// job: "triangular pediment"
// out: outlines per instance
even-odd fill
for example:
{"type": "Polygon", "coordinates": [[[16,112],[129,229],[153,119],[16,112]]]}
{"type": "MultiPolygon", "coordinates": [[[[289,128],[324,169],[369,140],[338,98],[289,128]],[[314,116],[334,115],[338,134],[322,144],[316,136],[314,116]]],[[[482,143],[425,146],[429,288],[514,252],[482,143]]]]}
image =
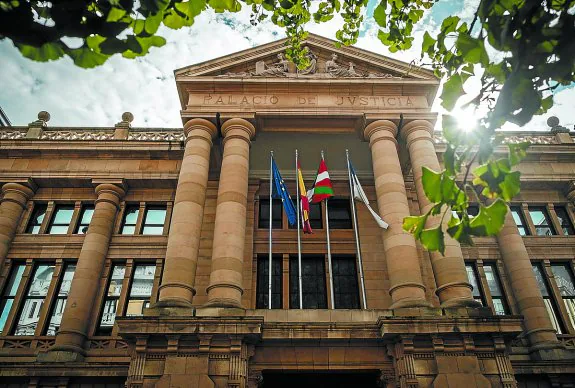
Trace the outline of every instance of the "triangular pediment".
{"type": "Polygon", "coordinates": [[[237,78],[256,78],[319,79],[382,79],[438,80],[431,71],[375,53],[353,47],[336,47],[336,41],[313,34],[309,34],[303,45],[308,49],[311,66],[304,70],[298,70],[294,64],[286,60],[284,55],[286,44],[286,39],[276,41],[212,60],[178,69],[175,73],[177,79],[192,77],[237,78]]]}

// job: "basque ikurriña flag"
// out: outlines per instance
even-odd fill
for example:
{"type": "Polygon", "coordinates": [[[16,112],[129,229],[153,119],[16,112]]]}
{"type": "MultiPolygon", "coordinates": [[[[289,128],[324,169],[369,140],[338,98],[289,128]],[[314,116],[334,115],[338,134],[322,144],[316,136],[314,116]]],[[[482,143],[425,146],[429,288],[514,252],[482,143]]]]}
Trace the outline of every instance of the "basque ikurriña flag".
{"type": "Polygon", "coordinates": [[[301,219],[303,232],[309,234],[313,233],[310,222],[310,210],[309,201],[307,197],[307,193],[304,182],[300,164],[298,159],[297,166],[297,170],[300,199],[301,219]]]}
{"type": "Polygon", "coordinates": [[[279,171],[275,162],[275,159],[272,158],[272,167],[273,185],[272,198],[278,198],[282,200],[282,204],[290,225],[294,225],[296,222],[296,210],[279,171]]]}
{"type": "Polygon", "coordinates": [[[327,168],[323,156],[322,157],[315,181],[313,187],[308,191],[307,196],[311,203],[317,203],[334,196],[333,188],[331,182],[327,168]]]}

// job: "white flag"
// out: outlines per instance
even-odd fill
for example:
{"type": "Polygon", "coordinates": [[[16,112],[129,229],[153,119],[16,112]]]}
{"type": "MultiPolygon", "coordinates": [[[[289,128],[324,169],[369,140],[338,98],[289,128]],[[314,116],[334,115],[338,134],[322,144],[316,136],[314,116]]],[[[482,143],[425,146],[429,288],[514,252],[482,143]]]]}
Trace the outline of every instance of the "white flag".
{"type": "Polygon", "coordinates": [[[384,229],[387,229],[389,225],[373,210],[369,203],[369,201],[365,193],[362,188],[360,183],[350,161],[350,166],[352,185],[353,195],[354,199],[364,203],[379,226],[384,229]]]}

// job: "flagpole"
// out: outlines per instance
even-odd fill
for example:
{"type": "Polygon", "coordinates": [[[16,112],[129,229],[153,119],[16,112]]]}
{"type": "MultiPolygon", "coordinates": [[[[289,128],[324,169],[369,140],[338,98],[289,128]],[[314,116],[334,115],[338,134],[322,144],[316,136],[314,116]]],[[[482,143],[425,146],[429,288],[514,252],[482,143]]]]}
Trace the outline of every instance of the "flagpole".
{"type": "Polygon", "coordinates": [[[301,248],[300,225],[300,201],[301,199],[299,183],[298,155],[298,151],[296,148],[295,153],[296,182],[296,188],[297,218],[297,234],[298,256],[298,273],[299,295],[299,308],[303,310],[303,302],[302,279],[302,265],[301,248]]]}
{"type": "MultiPolygon", "coordinates": [[[[330,236],[329,219],[328,202],[329,198],[326,198],[325,205],[326,203],[326,231],[327,243],[328,265],[330,285],[330,289],[331,307],[333,309],[335,308],[334,293],[333,277],[332,270],[332,263],[330,243],[330,236]]],[[[322,149],[321,154],[322,161],[324,159],[324,152],[322,149]]]]}
{"type": "Polygon", "coordinates": [[[346,155],[348,172],[348,176],[350,188],[350,195],[352,211],[352,215],[354,226],[354,232],[356,245],[356,249],[359,268],[360,274],[360,281],[362,294],[363,304],[363,308],[367,310],[367,304],[366,293],[362,261],[358,229],[357,215],[356,211],[354,193],[354,184],[352,183],[352,179],[350,165],[349,152],[346,148],[346,155]]]}
{"type": "Polygon", "coordinates": [[[270,159],[269,194],[269,235],[268,239],[269,251],[269,257],[268,280],[268,308],[272,310],[272,194],[273,190],[272,186],[273,182],[273,151],[270,151],[270,159]]]}

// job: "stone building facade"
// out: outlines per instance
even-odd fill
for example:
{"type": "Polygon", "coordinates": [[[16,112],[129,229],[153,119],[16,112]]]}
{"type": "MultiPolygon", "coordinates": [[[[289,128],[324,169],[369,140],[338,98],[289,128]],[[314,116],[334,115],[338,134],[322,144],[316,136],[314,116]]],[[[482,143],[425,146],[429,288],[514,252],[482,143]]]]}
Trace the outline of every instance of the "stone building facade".
{"type": "Polygon", "coordinates": [[[425,212],[429,204],[421,189],[421,167],[440,168],[445,143],[433,130],[436,115],[429,111],[440,82],[428,71],[355,48],[336,48],[330,40],[312,35],[305,41],[311,66],[299,72],[283,58],[283,40],[175,71],[184,129],[132,128],[133,115],[126,113],[114,128],[56,128],[49,125],[49,114],[43,112],[29,126],[0,128],[0,331],[0,387],[328,387],[573,387],[575,383],[575,207],[575,144],[568,130],[551,120],[552,131],[508,134],[505,142],[532,141],[527,159],[519,166],[523,182],[521,195],[514,200],[504,229],[497,237],[476,239],[472,247],[448,241],[445,256],[427,253],[400,225],[404,216],[425,212]],[[298,149],[306,183],[310,186],[323,149],[337,197],[310,210],[314,234],[302,236],[303,308],[299,309],[296,231],[289,226],[278,202],[269,203],[269,155],[272,150],[290,192],[295,195],[294,149],[298,149]],[[356,207],[363,272],[359,268],[351,216],[345,154],[347,148],[369,199],[390,227],[381,230],[362,203],[356,207]],[[326,258],[326,211],[331,223],[332,274],[326,258]],[[272,209],[273,260],[270,268],[268,258],[269,205],[272,209]],[[272,277],[272,309],[267,299],[269,270],[272,277]],[[335,295],[333,305],[329,296],[332,281],[335,295]],[[365,302],[359,285],[365,283],[365,302]]]}

